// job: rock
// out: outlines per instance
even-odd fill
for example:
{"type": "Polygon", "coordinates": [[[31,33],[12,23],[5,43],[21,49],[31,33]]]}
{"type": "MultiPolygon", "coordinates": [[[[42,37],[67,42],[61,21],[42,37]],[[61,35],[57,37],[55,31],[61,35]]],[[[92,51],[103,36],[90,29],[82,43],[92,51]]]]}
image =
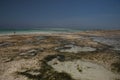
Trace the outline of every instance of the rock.
{"type": "Polygon", "coordinates": [[[0,47],[6,47],[14,45],[10,42],[1,42],[0,45],[0,47]]]}
{"type": "Polygon", "coordinates": [[[92,37],[90,38],[94,40],[93,41],[101,43],[114,48],[112,49],[114,50],[120,50],[120,38],[116,37],[110,37],[112,38],[108,37],[100,37],[96,36],[98,37],[92,37]]]}
{"type": "Polygon", "coordinates": [[[57,59],[60,61],[65,61],[65,56],[63,55],[57,55],[57,59]]]}
{"type": "Polygon", "coordinates": [[[37,40],[42,40],[47,38],[44,36],[35,36],[36,41],[37,40]]]}
{"type": "Polygon", "coordinates": [[[23,43],[28,44],[32,44],[34,42],[32,40],[26,39],[28,40],[24,40],[23,43]]]}
{"type": "Polygon", "coordinates": [[[44,50],[42,49],[33,49],[29,50],[25,52],[18,54],[21,56],[33,56],[38,55],[36,54],[40,51],[41,52],[44,50]]]}
{"type": "Polygon", "coordinates": [[[54,49],[60,52],[70,52],[75,53],[82,52],[95,51],[96,51],[96,48],[88,47],[84,47],[78,46],[71,44],[69,45],[65,45],[62,47],[57,47],[54,49]]]}
{"type": "Polygon", "coordinates": [[[36,76],[42,74],[39,72],[29,71],[31,72],[27,72],[30,74],[36,76]]]}
{"type": "Polygon", "coordinates": [[[51,60],[56,58],[57,59],[60,61],[65,61],[65,56],[60,54],[56,55],[49,55],[43,59],[47,60],[45,61],[51,61],[51,60]]]}
{"type": "Polygon", "coordinates": [[[6,59],[2,62],[9,62],[13,60],[12,58],[7,58],[9,59],[6,59]]]}

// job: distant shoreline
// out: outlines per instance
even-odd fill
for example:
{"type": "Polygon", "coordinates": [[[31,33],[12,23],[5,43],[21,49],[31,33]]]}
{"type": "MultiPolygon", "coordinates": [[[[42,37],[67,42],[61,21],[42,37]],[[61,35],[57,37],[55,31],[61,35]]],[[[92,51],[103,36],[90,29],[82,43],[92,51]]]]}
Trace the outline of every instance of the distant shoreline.
{"type": "Polygon", "coordinates": [[[60,31],[55,30],[57,31],[53,30],[45,31],[39,30],[41,31],[37,30],[27,30],[29,31],[25,30],[21,31],[23,30],[15,30],[11,31],[13,30],[8,31],[10,30],[5,31],[4,29],[4,31],[0,30],[0,36],[3,35],[23,35],[36,34],[55,34],[53,33],[58,34],[56,33],[60,34],[64,33],[62,34],[67,33],[73,33],[86,32],[97,32],[95,31],[100,32],[113,32],[120,31],[120,30],[83,30],[73,31],[75,30],[71,31],[66,31],[60,30],[62,31],[58,30],[60,31]]]}
{"type": "Polygon", "coordinates": [[[44,34],[42,33],[46,34],[47,32],[47,34],[52,33],[66,33],[77,32],[84,31],[82,30],[72,29],[68,29],[64,28],[66,29],[62,28],[49,28],[51,29],[45,28],[41,28],[43,29],[9,29],[11,30],[7,29],[0,29],[0,35],[8,35],[19,34],[17,35],[22,34],[44,34]]]}

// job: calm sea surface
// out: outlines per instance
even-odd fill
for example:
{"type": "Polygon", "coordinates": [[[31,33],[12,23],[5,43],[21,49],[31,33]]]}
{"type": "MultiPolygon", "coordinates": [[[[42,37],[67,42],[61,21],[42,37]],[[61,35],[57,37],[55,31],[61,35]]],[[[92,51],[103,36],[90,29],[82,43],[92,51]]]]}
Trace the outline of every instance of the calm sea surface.
{"type": "Polygon", "coordinates": [[[22,34],[27,33],[33,33],[46,32],[75,32],[84,31],[79,29],[75,29],[61,28],[40,28],[38,29],[0,29],[0,34],[13,34],[14,32],[20,34],[21,34],[24,33],[22,34]]]}

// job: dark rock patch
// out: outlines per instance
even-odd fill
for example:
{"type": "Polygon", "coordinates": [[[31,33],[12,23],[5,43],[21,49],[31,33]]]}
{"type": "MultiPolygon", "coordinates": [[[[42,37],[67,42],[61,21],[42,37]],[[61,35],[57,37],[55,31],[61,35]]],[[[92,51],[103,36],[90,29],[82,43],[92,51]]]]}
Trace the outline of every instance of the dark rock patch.
{"type": "Polygon", "coordinates": [[[49,61],[50,61],[55,58],[56,58],[60,61],[65,61],[65,56],[63,55],[58,54],[56,55],[48,55],[48,56],[44,58],[44,60],[49,61]]]}
{"type": "Polygon", "coordinates": [[[111,64],[112,68],[112,72],[113,71],[120,73],[120,62],[116,62],[118,63],[113,63],[111,64]]]}

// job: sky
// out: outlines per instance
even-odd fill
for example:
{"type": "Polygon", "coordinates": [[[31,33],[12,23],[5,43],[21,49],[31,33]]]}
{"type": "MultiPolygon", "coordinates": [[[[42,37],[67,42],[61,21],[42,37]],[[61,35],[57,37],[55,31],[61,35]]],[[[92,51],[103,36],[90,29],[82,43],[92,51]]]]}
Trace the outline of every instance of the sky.
{"type": "Polygon", "coordinates": [[[35,28],[48,27],[50,28],[55,27],[59,28],[63,27],[68,28],[77,28],[84,29],[82,28],[91,29],[120,29],[120,0],[0,0],[0,29],[6,28],[10,29],[15,28],[19,29],[20,28],[35,28]]]}

